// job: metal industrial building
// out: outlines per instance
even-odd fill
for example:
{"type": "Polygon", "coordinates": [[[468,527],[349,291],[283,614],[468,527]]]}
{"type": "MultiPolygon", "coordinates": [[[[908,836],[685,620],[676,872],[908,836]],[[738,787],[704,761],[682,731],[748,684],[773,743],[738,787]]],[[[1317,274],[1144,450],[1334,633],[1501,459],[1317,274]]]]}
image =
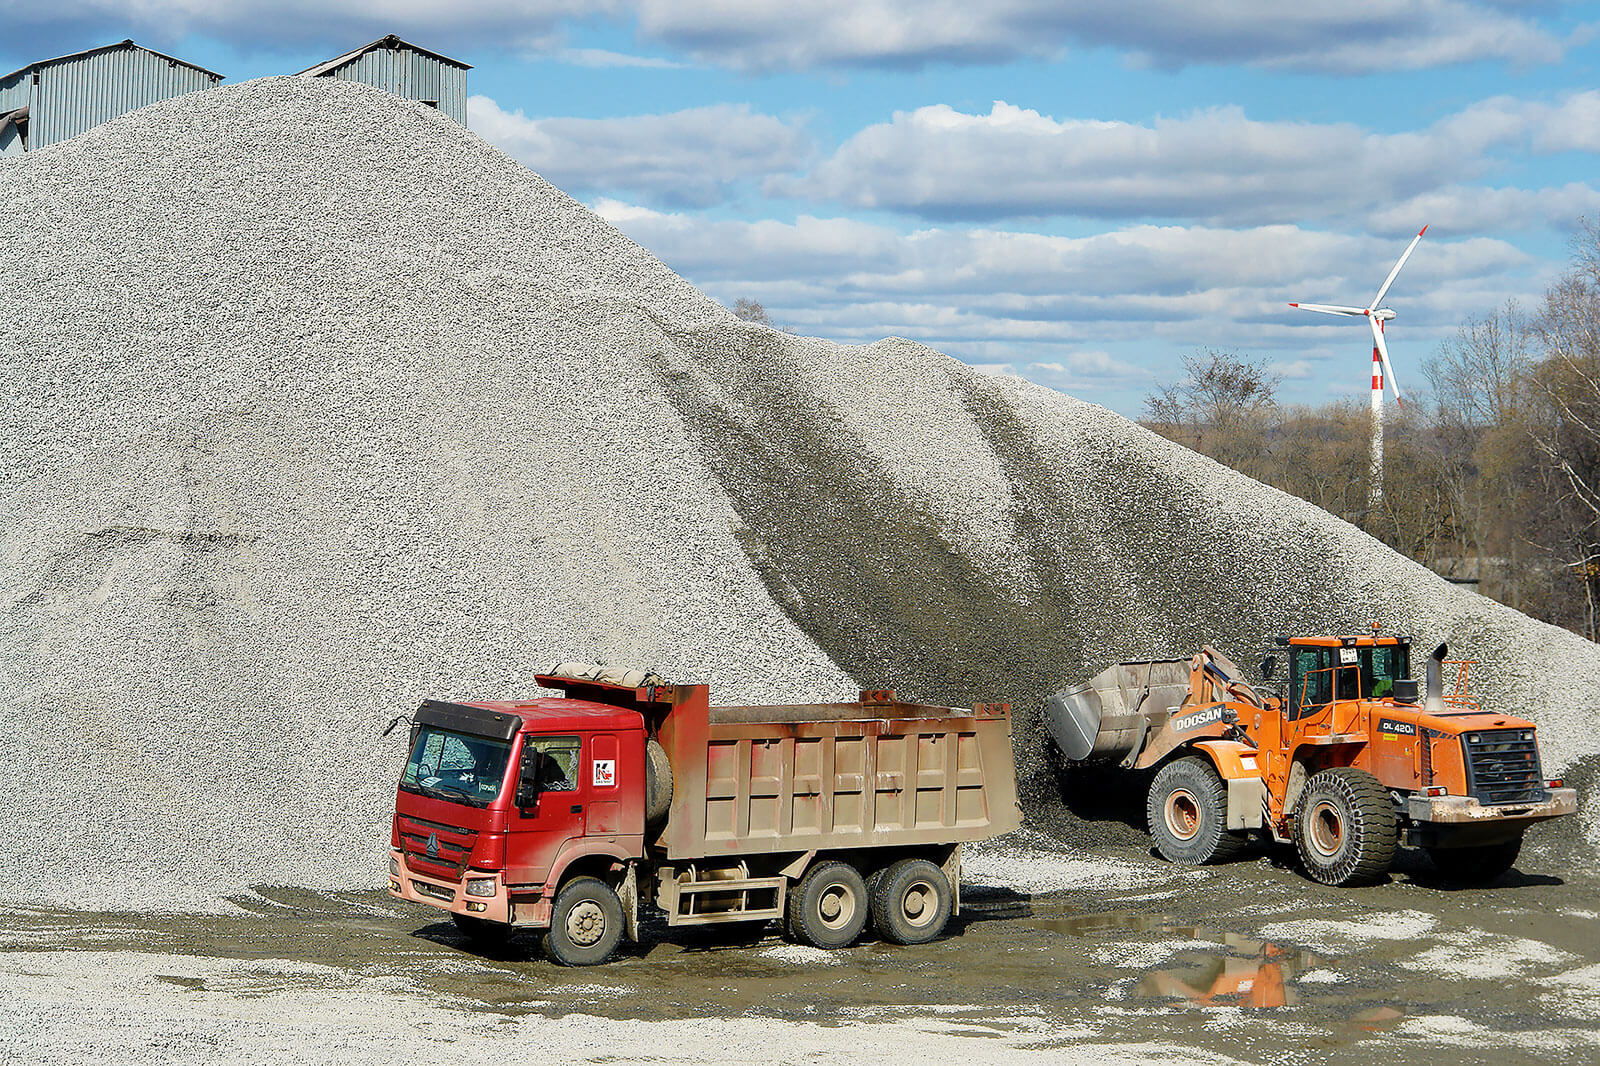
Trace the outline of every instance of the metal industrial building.
{"type": "Polygon", "coordinates": [[[437,108],[462,125],[466,125],[466,73],[470,65],[410,44],[392,34],[299,73],[303,77],[327,77],[371,85],[402,97],[422,102],[437,108]]]}
{"type": "Polygon", "coordinates": [[[34,63],[0,78],[0,156],[13,155],[62,141],[128,112],[185,93],[215,87],[224,76],[126,41],[34,63]]]}

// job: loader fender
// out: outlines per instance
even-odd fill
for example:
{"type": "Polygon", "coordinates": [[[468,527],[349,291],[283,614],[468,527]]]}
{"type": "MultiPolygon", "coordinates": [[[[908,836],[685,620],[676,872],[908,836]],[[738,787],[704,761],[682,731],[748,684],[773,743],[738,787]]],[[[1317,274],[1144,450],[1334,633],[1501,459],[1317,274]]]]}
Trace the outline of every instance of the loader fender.
{"type": "Polygon", "coordinates": [[[1193,747],[1205,753],[1225,783],[1227,790],[1227,815],[1226,828],[1230,830],[1261,828],[1265,823],[1266,785],[1257,764],[1257,749],[1230,740],[1207,740],[1195,743],[1193,747]]]}

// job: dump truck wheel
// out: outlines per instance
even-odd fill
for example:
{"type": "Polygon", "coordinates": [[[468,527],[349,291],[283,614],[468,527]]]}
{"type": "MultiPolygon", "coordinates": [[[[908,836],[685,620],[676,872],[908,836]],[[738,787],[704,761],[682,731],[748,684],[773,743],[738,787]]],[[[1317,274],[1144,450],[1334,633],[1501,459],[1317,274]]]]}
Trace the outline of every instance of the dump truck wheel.
{"type": "Polygon", "coordinates": [[[617,947],[623,932],[623,917],[621,903],[615,891],[601,880],[591,877],[576,877],[558,891],[552,910],[551,925],[544,939],[545,952],[552,961],[568,966],[593,965],[605,961],[617,947]]]}
{"type": "Polygon", "coordinates": [[[503,943],[509,936],[511,928],[505,924],[467,915],[453,913],[451,917],[455,927],[475,945],[483,947],[492,947],[503,943]]]}
{"type": "Polygon", "coordinates": [[[1295,808],[1293,836],[1303,867],[1311,879],[1330,886],[1370,885],[1383,877],[1391,866],[1398,842],[1398,820],[1387,791],[1370,773],[1349,766],[1319,771],[1308,780],[1295,808]]]}
{"type": "Polygon", "coordinates": [[[1147,802],[1148,826],[1158,851],[1168,861],[1191,865],[1229,861],[1248,846],[1247,835],[1226,829],[1227,801],[1226,785],[1209,762],[1202,757],[1190,756],[1170,762],[1158,772],[1151,785],[1147,802]]]}
{"type": "Polygon", "coordinates": [[[926,943],[938,937],[950,917],[952,896],[948,879],[938,865],[924,859],[904,859],[894,863],[874,877],[870,892],[871,913],[875,927],[880,936],[895,943],[906,945],[926,943]]]}
{"type": "Polygon", "coordinates": [[[788,922],[792,937],[816,947],[829,949],[847,946],[861,934],[870,912],[865,882],[859,872],[846,863],[830,860],[817,863],[803,876],[788,897],[788,922]]]}
{"type": "Polygon", "coordinates": [[[1446,880],[1471,884],[1481,884],[1494,880],[1511,868],[1519,854],[1523,838],[1519,836],[1511,840],[1491,845],[1453,848],[1426,848],[1427,852],[1439,874],[1446,880]]]}

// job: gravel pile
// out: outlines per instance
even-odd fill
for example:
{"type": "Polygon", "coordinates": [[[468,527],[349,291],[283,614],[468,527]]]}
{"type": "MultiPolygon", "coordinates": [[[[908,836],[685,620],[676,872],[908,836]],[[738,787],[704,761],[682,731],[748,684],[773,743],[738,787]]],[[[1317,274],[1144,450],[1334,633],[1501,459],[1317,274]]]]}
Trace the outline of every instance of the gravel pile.
{"type": "Polygon", "coordinates": [[[1184,653],[1209,640],[1247,661],[1272,633],[1386,625],[1486,662],[1485,696],[1540,718],[1552,763],[1594,753],[1600,662],[1595,646],[1454,588],[1335,519],[1161,440],[1103,409],[1018,381],[988,379],[929,349],[896,339],[853,349],[742,324],[587,210],[433,110],[346,83],[279,77],[176,98],[5,166],[0,331],[0,767],[6,768],[11,861],[0,874],[0,896],[115,906],[190,905],[255,881],[346,888],[376,884],[399,753],[376,729],[423,698],[529,694],[534,673],[559,660],[607,659],[710,683],[724,702],[848,697],[859,683],[936,701],[1015,700],[1023,755],[1037,750],[1031,719],[1043,694],[1118,659],[1184,653]]]}

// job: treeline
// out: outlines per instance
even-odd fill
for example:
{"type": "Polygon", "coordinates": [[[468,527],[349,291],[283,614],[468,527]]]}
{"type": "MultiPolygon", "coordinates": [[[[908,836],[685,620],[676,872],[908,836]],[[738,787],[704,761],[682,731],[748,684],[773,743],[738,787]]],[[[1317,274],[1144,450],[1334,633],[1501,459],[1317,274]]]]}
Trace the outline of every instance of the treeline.
{"type": "Polygon", "coordinates": [[[1277,403],[1279,380],[1264,363],[1235,353],[1205,350],[1185,359],[1186,378],[1148,395],[1142,422],[1153,430],[1353,522],[1386,544],[1450,577],[1479,579],[1479,591],[1532,615],[1596,640],[1600,609],[1600,224],[1582,222],[1569,269],[1533,310],[1512,303],[1464,323],[1423,367],[1432,395],[1385,407],[1383,496],[1377,507],[1369,499],[1368,470],[1371,423],[1366,397],[1305,408],[1277,403]]]}

